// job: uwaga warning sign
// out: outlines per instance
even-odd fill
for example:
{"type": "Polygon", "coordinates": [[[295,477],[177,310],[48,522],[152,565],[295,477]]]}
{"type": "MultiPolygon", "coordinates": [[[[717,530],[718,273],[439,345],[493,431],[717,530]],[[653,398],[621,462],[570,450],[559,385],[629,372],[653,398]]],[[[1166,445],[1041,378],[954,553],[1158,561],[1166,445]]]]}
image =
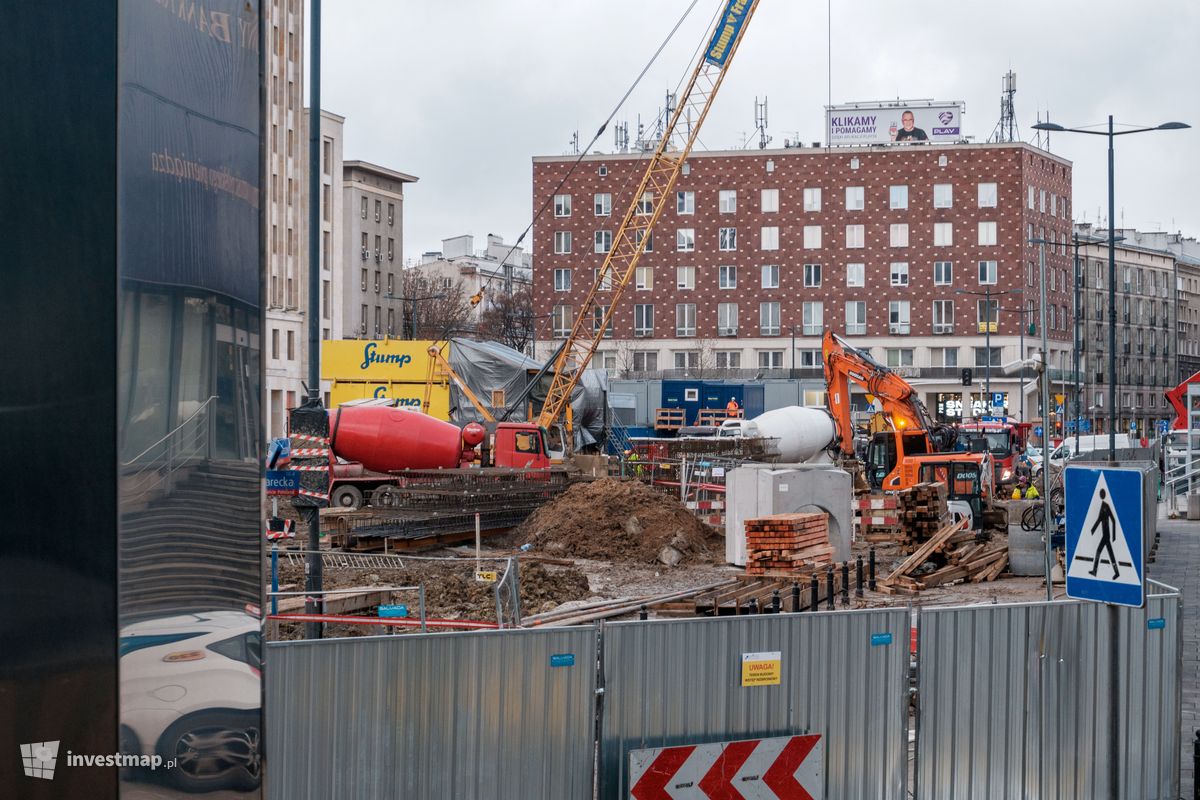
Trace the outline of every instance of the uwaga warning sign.
{"type": "Polygon", "coordinates": [[[1066,510],[1067,595],[1071,597],[1139,607],[1143,604],[1143,475],[1139,470],[1068,467],[1065,480],[1066,510]]]}
{"type": "Polygon", "coordinates": [[[781,651],[769,652],[742,653],[741,687],[775,685],[781,685],[781,651]]]}

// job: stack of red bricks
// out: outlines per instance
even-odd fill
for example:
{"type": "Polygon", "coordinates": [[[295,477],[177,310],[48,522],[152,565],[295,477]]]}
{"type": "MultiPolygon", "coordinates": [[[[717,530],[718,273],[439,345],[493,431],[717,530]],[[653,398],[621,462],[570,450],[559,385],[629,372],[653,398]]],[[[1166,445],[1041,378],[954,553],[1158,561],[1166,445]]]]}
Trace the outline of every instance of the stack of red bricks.
{"type": "Polygon", "coordinates": [[[776,514],[745,521],[745,532],[748,555],[746,574],[753,575],[781,573],[794,574],[806,568],[831,563],[833,550],[829,540],[827,514],[819,512],[806,513],[776,514]]]}

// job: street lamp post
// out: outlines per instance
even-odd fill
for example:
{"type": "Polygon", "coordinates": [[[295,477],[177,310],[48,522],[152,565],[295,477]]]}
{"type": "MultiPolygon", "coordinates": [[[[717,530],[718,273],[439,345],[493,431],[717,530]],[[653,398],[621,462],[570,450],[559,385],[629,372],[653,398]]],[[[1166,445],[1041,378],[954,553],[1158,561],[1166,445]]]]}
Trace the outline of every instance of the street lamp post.
{"type": "Polygon", "coordinates": [[[1048,360],[1047,313],[1045,250],[1046,240],[1038,238],[1029,241],[1039,246],[1040,294],[1041,380],[1042,430],[1041,442],[1042,452],[1042,505],[1046,592],[1048,602],[1053,600],[1052,579],[1051,575],[1053,559],[1050,526],[1051,507],[1050,498],[1050,449],[1048,445],[1049,433],[1049,389],[1050,377],[1048,360]]]}
{"type": "Polygon", "coordinates": [[[1114,140],[1116,136],[1158,130],[1173,130],[1191,128],[1188,124],[1180,122],[1168,122],[1155,126],[1115,131],[1113,115],[1108,115],[1107,130],[1089,130],[1081,128],[1068,128],[1056,123],[1045,122],[1035,124],[1033,128],[1039,130],[1108,136],[1108,183],[1109,287],[1109,362],[1108,366],[1109,380],[1109,462],[1116,463],[1116,456],[1117,393],[1116,388],[1116,335],[1115,320],[1116,314],[1115,213],[1114,166],[1114,140]]]}
{"type": "Polygon", "coordinates": [[[983,292],[973,291],[962,289],[955,290],[955,294],[961,294],[977,296],[981,295],[985,298],[986,318],[984,322],[985,330],[985,350],[986,354],[985,367],[985,398],[984,407],[992,411],[992,397],[990,389],[990,380],[992,361],[990,342],[990,336],[993,325],[998,325],[998,319],[999,305],[994,310],[991,299],[993,295],[1023,294],[1023,289],[1016,289],[996,292],[992,292],[988,283],[983,292]]]}

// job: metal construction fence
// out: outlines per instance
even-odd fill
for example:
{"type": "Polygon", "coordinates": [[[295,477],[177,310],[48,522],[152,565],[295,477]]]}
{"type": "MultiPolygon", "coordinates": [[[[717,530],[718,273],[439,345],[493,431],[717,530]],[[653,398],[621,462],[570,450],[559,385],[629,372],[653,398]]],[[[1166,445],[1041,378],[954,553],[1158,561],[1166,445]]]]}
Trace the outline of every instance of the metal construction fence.
{"type": "Polygon", "coordinates": [[[600,797],[605,800],[630,797],[627,766],[629,750],[819,732],[825,738],[827,798],[905,798],[905,777],[910,611],[901,608],[873,611],[765,615],[657,622],[615,623],[603,628],[603,703],[600,748],[600,797]],[[744,686],[741,672],[744,653],[779,653],[778,685],[744,686]]]}
{"type": "Polygon", "coordinates": [[[1182,625],[1180,594],[1164,587],[1149,595],[1142,610],[1075,601],[922,610],[919,616],[918,712],[915,799],[944,800],[1036,797],[1051,800],[1081,800],[1102,797],[1154,800],[1179,798],[1182,625]],[[1110,793],[1108,727],[1114,713],[1119,731],[1119,792],[1110,793]],[[1119,629],[1116,692],[1112,692],[1110,658],[1113,614],[1119,629]]]}
{"type": "Polygon", "coordinates": [[[582,627],[267,643],[268,798],[530,798],[623,800],[631,796],[630,751],[820,734],[824,798],[934,799],[1035,797],[1068,800],[1107,796],[1110,621],[1119,622],[1120,798],[1154,800],[1178,797],[1182,644],[1180,594],[1164,587],[1148,594],[1146,609],[1116,608],[1071,601],[915,610],[904,608],[610,623],[582,627]],[[748,679],[747,658],[764,670],[748,679]]]}
{"type": "Polygon", "coordinates": [[[593,787],[596,628],[575,628],[274,642],[267,645],[267,695],[268,797],[284,799],[409,798],[472,800],[486,798],[588,798],[593,787]]]}

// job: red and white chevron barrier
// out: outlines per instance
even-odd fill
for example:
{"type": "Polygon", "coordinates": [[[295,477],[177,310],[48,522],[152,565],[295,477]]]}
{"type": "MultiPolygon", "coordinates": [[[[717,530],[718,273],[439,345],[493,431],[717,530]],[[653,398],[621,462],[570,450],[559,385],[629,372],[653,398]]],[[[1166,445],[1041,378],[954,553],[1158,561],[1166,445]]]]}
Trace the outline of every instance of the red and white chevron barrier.
{"type": "Polygon", "coordinates": [[[823,770],[824,758],[822,737],[818,734],[673,747],[635,750],[629,752],[630,800],[812,800],[825,797],[823,770]]]}

